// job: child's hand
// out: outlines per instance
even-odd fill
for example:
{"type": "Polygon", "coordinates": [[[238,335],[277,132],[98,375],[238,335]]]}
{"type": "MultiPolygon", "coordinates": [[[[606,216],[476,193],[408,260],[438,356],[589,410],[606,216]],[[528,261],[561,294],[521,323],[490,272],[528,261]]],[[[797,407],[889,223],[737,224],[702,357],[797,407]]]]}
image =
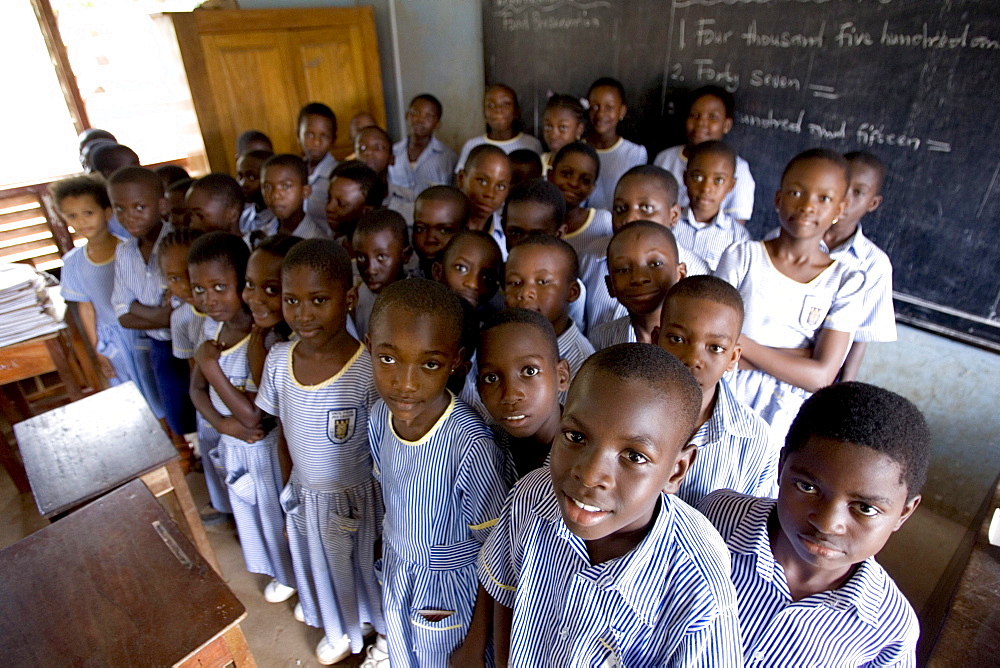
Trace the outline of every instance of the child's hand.
{"type": "Polygon", "coordinates": [[[171,293],[169,289],[165,289],[161,298],[160,305],[166,307],[172,307],[171,298],[171,293]]]}
{"type": "Polygon", "coordinates": [[[105,377],[109,379],[117,377],[117,374],[109,358],[96,352],[96,356],[100,371],[105,377]]]}
{"type": "Polygon", "coordinates": [[[231,417],[224,417],[219,425],[218,430],[221,433],[243,441],[249,443],[254,443],[263,439],[265,435],[264,431],[258,426],[253,428],[248,428],[244,426],[235,418],[231,417]]]}
{"type": "Polygon", "coordinates": [[[206,340],[196,350],[194,359],[199,366],[203,366],[210,361],[217,362],[221,355],[222,349],[219,343],[214,340],[206,340]]]}

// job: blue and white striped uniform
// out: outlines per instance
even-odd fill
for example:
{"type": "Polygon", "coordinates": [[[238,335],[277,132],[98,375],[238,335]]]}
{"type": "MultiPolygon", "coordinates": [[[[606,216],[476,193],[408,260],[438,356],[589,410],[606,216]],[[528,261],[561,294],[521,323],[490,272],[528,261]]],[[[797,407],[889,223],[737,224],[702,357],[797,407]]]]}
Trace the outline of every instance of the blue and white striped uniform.
{"type": "MultiPolygon", "coordinates": [[[[228,488],[225,483],[227,475],[219,446],[220,433],[198,412],[196,416],[196,425],[198,440],[198,450],[201,454],[206,485],[211,507],[222,513],[232,514],[228,488]]],[[[173,353],[175,357],[193,359],[195,353],[202,342],[216,336],[218,323],[185,304],[174,311],[171,316],[173,353]],[[186,311],[198,315],[191,319],[177,315],[186,311]],[[178,346],[191,350],[190,354],[178,354],[178,346]],[[196,322],[199,326],[198,332],[185,331],[187,327],[193,327],[196,322]],[[180,332],[174,326],[176,315],[180,318],[178,323],[180,332]]]]}
{"type": "Polygon", "coordinates": [[[326,207],[329,197],[329,186],[333,171],[338,165],[338,161],[328,152],[310,173],[307,182],[312,188],[310,195],[303,203],[305,212],[317,220],[326,221],[326,207]]]}
{"type": "Polygon", "coordinates": [[[380,400],[373,409],[369,428],[375,476],[381,481],[385,506],[383,557],[383,608],[385,612],[391,665],[395,668],[418,666],[448,666],[449,655],[463,641],[468,630],[477,593],[476,556],[495,522],[507,491],[501,454],[488,427],[472,408],[452,396],[448,407],[432,428],[418,441],[406,441],[395,433],[389,408],[380,400]],[[428,621],[419,610],[455,611],[441,621],[428,621]]]}
{"type": "MultiPolygon", "coordinates": [[[[171,339],[173,356],[182,359],[193,359],[198,346],[205,340],[204,328],[208,319],[206,315],[196,310],[191,304],[183,303],[172,311],[170,319],[171,325],[171,339]]],[[[218,324],[213,322],[214,327],[218,324]]]]}
{"type": "Polygon", "coordinates": [[[705,223],[696,222],[692,209],[685,207],[677,225],[673,230],[678,245],[703,259],[711,270],[714,271],[723,252],[732,244],[751,240],[751,236],[744,226],[736,222],[731,216],[720,210],[712,221],[705,223]]]}
{"type": "Polygon", "coordinates": [[[397,187],[401,197],[408,197],[407,201],[413,203],[422,191],[436,185],[452,185],[457,161],[454,151],[434,136],[420,154],[415,162],[411,163],[408,156],[408,137],[393,145],[394,164],[388,167],[388,179],[390,184],[397,187]]]}
{"type": "Polygon", "coordinates": [[[489,220],[491,226],[489,230],[483,230],[490,234],[497,243],[500,249],[502,261],[506,262],[508,255],[508,250],[506,244],[506,237],[502,225],[502,210],[502,206],[494,212],[489,220]]]}
{"type": "Polygon", "coordinates": [[[621,557],[596,565],[591,564],[585,541],[565,527],[553,488],[549,467],[531,472],[517,483],[506,502],[496,528],[481,552],[478,571],[481,584],[497,602],[513,610],[510,653],[511,666],[621,666],[638,667],[683,666],[742,667],[736,593],[730,580],[729,556],[724,543],[704,517],[680,500],[661,493],[653,525],[638,546],[621,557]]]}
{"type": "MultiPolygon", "coordinates": [[[[247,570],[254,573],[266,574],[286,586],[294,587],[295,583],[289,546],[284,534],[284,516],[279,498],[282,488],[282,475],[278,457],[278,429],[272,429],[263,439],[254,443],[249,443],[225,434],[220,435],[218,446],[227,475],[225,479],[232,511],[236,524],[247,570]]],[[[246,394],[255,394],[258,389],[251,375],[247,352],[249,334],[239,342],[221,352],[217,363],[231,385],[246,394]]],[[[213,407],[224,417],[232,416],[231,412],[214,387],[210,386],[209,394],[213,407]]],[[[213,338],[218,339],[224,323],[218,323],[213,338]]]]}
{"type": "Polygon", "coordinates": [[[475,147],[484,144],[489,144],[500,148],[508,155],[516,150],[527,149],[541,155],[543,151],[542,142],[532,135],[521,132],[509,140],[491,140],[486,134],[471,138],[463,145],[454,169],[456,174],[463,169],[469,154],[475,147]]]}
{"type": "Polygon", "coordinates": [[[358,298],[351,315],[352,319],[354,323],[356,332],[355,337],[362,342],[367,333],[371,312],[377,297],[365,283],[361,282],[358,286],[358,298]]]}
{"type": "Polygon", "coordinates": [[[590,207],[588,211],[588,217],[582,226],[576,230],[565,234],[562,239],[571,245],[577,253],[579,259],[587,252],[591,244],[597,239],[610,238],[613,234],[611,213],[604,209],[597,209],[590,207]]]}
{"type": "Polygon", "coordinates": [[[690,505],[695,505],[704,497],[717,489],[729,489],[754,496],[775,497],[777,493],[778,462],[781,446],[766,423],[749,408],[738,401],[727,383],[723,380],[717,383],[715,406],[709,419],[689,441],[697,446],[697,457],[678,488],[676,495],[690,505]]]}
{"type": "Polygon", "coordinates": [[[92,261],[87,252],[87,246],[71,249],[63,258],[64,264],[61,275],[62,296],[68,301],[89,303],[94,307],[97,338],[96,352],[108,358],[115,370],[116,377],[108,379],[112,386],[132,380],[150,405],[154,413],[162,417],[163,411],[148,360],[141,362],[136,351],[144,345],[148,348],[148,343],[142,344],[143,336],[141,332],[124,328],[119,324],[112,300],[115,278],[115,257],[100,263],[92,261]]]}
{"type": "Polygon", "coordinates": [[[253,202],[245,205],[244,209],[241,215],[239,223],[240,234],[249,245],[251,234],[258,231],[261,238],[265,238],[271,236],[277,232],[279,224],[272,211],[266,207],[258,212],[253,202]]]}
{"type": "Polygon", "coordinates": [[[743,652],[747,666],[816,666],[833,667],[916,666],[915,650],[919,632],[919,623],[909,603],[874,556],[862,561],[848,581],[838,589],[823,592],[792,602],[783,566],[775,560],[771,549],[768,519],[773,516],[776,501],[745,496],[728,491],[718,491],[705,498],[699,507],[720,532],[731,553],[733,578],[739,602],[743,652]]]}
{"type": "MultiPolygon", "coordinates": [[[[809,283],[798,282],[778,271],[773,265],[763,242],[753,241],[733,245],[723,254],[715,275],[731,284],[739,290],[745,305],[745,317],[742,333],[759,344],[779,348],[804,348],[813,346],[820,328],[853,334],[864,317],[861,308],[864,275],[845,263],[835,261],[809,283]]],[[[756,412],[770,424],[776,437],[782,440],[802,403],[812,393],[779,380],[761,370],[736,370],[733,380],[733,387],[736,397],[756,412]]]]}
{"type": "Polygon", "coordinates": [[[332,231],[326,221],[325,213],[321,216],[317,218],[307,213],[292,232],[292,235],[305,239],[333,239],[332,231]]]}
{"type": "Polygon", "coordinates": [[[350,636],[352,653],[361,651],[363,643],[359,624],[370,622],[379,633],[384,633],[380,590],[374,567],[375,542],[380,534],[383,510],[379,486],[373,478],[368,435],[369,409],[377,397],[374,385],[371,360],[367,350],[359,344],[356,352],[338,373],[316,385],[304,385],[296,380],[293,365],[293,352],[297,342],[276,343],[268,354],[256,403],[262,410],[279,417],[293,465],[290,480],[281,494],[300,603],[308,624],[323,628],[331,642],[345,634],[350,636]]]}
{"type": "MultiPolygon", "coordinates": [[[[144,260],[139,248],[138,239],[131,236],[117,246],[114,265],[115,275],[112,302],[116,319],[128,313],[134,300],[148,307],[158,307],[162,305],[166,282],[161,271],[159,261],[161,240],[174,228],[167,222],[163,222],[148,263],[144,260]]],[[[163,341],[170,341],[170,329],[168,328],[144,330],[145,335],[154,340],[163,341]]]]}
{"type": "MultiPolygon", "coordinates": [[[[594,354],[595,350],[593,345],[582,333],[575,323],[571,320],[567,329],[557,337],[558,350],[560,359],[566,359],[570,368],[570,380],[574,377],[588,357],[594,354]]],[[[565,403],[568,391],[559,394],[560,403],[565,403]]]]}
{"type": "MultiPolygon", "coordinates": [[[[736,181],[733,189],[724,199],[721,206],[721,210],[736,219],[743,220],[750,220],[753,212],[755,192],[755,182],[751,174],[747,161],[741,157],[737,156],[735,173],[736,181]]],[[[688,160],[683,154],[684,145],[678,145],[667,149],[659,153],[654,160],[653,164],[667,170],[676,178],[679,187],[678,204],[684,207],[689,206],[689,199],[683,177],[686,169],[688,160]]]]}
{"type": "Polygon", "coordinates": [[[638,341],[629,314],[609,322],[600,324],[591,331],[589,338],[596,351],[621,343],[634,343],[638,341]]]}
{"type": "Polygon", "coordinates": [[[614,191],[620,178],[630,169],[635,166],[648,164],[648,156],[646,148],[620,137],[612,147],[605,149],[596,149],[600,160],[600,173],[596,182],[594,191],[588,199],[587,206],[603,209],[611,211],[614,197],[614,191]]]}

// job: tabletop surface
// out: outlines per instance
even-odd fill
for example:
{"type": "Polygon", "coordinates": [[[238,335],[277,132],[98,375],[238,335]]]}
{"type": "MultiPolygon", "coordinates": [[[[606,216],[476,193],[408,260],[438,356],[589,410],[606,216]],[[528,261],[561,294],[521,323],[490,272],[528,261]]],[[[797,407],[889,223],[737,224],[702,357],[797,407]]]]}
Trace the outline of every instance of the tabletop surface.
{"type": "Polygon", "coordinates": [[[142,482],[137,479],[0,552],[0,652],[5,666],[43,666],[173,665],[245,616],[245,608],[167,515],[142,482]]]}
{"type": "Polygon", "coordinates": [[[15,435],[38,508],[43,517],[58,514],[96,497],[136,477],[161,466],[177,456],[176,451],[134,383],[128,382],[44,413],[14,425],[15,435]]]}

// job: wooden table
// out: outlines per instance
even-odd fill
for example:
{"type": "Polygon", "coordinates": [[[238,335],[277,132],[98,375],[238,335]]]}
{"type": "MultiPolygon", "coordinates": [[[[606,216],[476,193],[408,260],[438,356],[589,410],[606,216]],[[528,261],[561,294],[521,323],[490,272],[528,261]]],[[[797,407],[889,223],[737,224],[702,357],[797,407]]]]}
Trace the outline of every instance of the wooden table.
{"type": "Polygon", "coordinates": [[[0,385],[11,383],[54,371],[58,373],[71,400],[77,400],[83,397],[81,388],[74,376],[68,360],[74,355],[66,328],[60,331],[0,348],[0,385]]]}
{"type": "Polygon", "coordinates": [[[114,666],[137,665],[176,666],[256,666],[239,624],[247,615],[244,607],[168,516],[141,482],[135,480],[0,552],[0,655],[4,666],[114,666]]]}
{"type": "Polygon", "coordinates": [[[14,425],[14,430],[39,512],[48,518],[67,512],[135,478],[141,478],[195,544],[204,557],[217,571],[221,572],[178,461],[177,452],[134,384],[129,382],[44,413],[14,425]]]}

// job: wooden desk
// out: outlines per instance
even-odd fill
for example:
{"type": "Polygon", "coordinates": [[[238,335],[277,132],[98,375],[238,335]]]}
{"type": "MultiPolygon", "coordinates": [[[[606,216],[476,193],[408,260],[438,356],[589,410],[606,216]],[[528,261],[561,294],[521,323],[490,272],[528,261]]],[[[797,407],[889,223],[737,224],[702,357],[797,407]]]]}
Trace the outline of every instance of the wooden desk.
{"type": "Polygon", "coordinates": [[[73,374],[69,360],[73,353],[67,330],[65,328],[60,331],[0,348],[0,385],[11,383],[54,371],[58,373],[66,389],[67,395],[75,402],[83,397],[81,388],[73,374]]]}
{"type": "Polygon", "coordinates": [[[14,430],[39,512],[49,518],[67,512],[135,478],[141,478],[164,505],[209,563],[221,572],[177,459],[177,452],[134,384],[129,382],[52,410],[14,425],[14,430]]]}
{"type": "Polygon", "coordinates": [[[246,609],[169,518],[138,479],[0,552],[0,655],[5,666],[223,666],[232,661],[238,667],[256,666],[239,625],[246,616],[246,609]]]}

